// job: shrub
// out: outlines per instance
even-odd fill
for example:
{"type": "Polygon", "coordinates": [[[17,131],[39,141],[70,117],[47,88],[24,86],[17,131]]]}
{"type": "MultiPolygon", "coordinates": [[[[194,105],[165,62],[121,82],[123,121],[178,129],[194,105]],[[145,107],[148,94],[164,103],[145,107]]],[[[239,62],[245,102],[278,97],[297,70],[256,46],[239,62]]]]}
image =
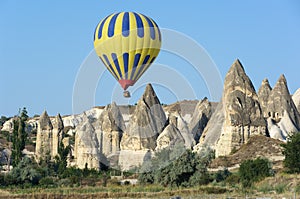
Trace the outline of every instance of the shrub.
{"type": "Polygon", "coordinates": [[[240,180],[244,188],[251,187],[255,181],[256,182],[257,182],[265,178],[266,177],[273,175],[273,171],[270,162],[266,159],[258,158],[254,160],[249,160],[243,161],[239,168],[240,180]]]}
{"type": "Polygon", "coordinates": [[[261,192],[265,194],[268,193],[272,192],[274,189],[274,187],[268,183],[263,183],[265,184],[262,184],[257,187],[259,192],[261,192]]]}
{"type": "Polygon", "coordinates": [[[239,184],[240,180],[240,176],[238,174],[234,173],[230,175],[226,178],[225,182],[232,186],[239,184]]]}
{"type": "Polygon", "coordinates": [[[43,187],[47,188],[51,187],[55,187],[56,184],[53,178],[51,177],[46,177],[42,178],[39,182],[39,186],[40,185],[43,187]]]}
{"type": "Polygon", "coordinates": [[[19,184],[30,183],[33,185],[37,185],[40,179],[41,179],[41,175],[36,168],[37,166],[32,160],[26,157],[24,157],[12,170],[7,176],[10,176],[11,178],[11,179],[8,177],[7,181],[14,180],[10,183],[13,184],[19,184]]]}
{"type": "Polygon", "coordinates": [[[216,182],[218,182],[225,181],[231,174],[227,168],[223,169],[225,170],[219,170],[216,174],[215,172],[214,178],[216,182]]]}
{"type": "Polygon", "coordinates": [[[280,194],[285,192],[287,188],[287,184],[283,183],[282,183],[275,185],[275,187],[274,188],[277,194],[280,194]]]}
{"type": "Polygon", "coordinates": [[[300,148],[300,133],[297,133],[292,136],[289,139],[287,143],[282,145],[283,149],[284,147],[283,153],[285,156],[284,165],[288,170],[288,172],[293,173],[300,173],[300,152],[299,154],[300,148]]]}

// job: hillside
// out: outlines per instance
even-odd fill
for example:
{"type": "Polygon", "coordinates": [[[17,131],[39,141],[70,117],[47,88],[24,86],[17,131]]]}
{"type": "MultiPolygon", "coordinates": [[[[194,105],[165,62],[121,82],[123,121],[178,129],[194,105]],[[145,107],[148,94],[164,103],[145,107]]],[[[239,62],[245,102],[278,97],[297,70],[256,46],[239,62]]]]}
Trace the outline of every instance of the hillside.
{"type": "Polygon", "coordinates": [[[257,135],[250,138],[248,142],[239,149],[235,151],[233,151],[230,155],[218,157],[219,158],[214,159],[210,165],[210,169],[218,169],[221,167],[228,167],[229,169],[233,169],[237,168],[239,164],[245,160],[252,159],[259,157],[268,158],[273,164],[273,169],[280,169],[283,167],[282,162],[284,158],[282,152],[282,148],[280,145],[285,143],[281,141],[271,138],[264,136],[257,135]]]}

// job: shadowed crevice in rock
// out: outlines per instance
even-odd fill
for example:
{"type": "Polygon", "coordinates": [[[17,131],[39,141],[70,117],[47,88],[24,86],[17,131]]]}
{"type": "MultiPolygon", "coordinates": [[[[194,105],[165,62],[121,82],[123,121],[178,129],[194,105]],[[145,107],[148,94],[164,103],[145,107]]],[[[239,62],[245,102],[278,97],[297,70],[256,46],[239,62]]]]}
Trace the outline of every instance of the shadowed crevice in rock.
{"type": "Polygon", "coordinates": [[[219,139],[222,131],[222,127],[225,119],[225,112],[223,108],[223,101],[221,98],[220,104],[219,102],[216,108],[216,109],[212,115],[210,120],[208,122],[199,140],[199,145],[205,145],[214,147],[219,139]]]}
{"type": "Polygon", "coordinates": [[[199,101],[195,108],[195,110],[192,116],[192,118],[188,126],[189,126],[189,130],[193,135],[195,140],[197,141],[199,140],[201,136],[203,131],[212,115],[213,111],[214,113],[214,108],[207,98],[202,99],[204,100],[199,101]]]}

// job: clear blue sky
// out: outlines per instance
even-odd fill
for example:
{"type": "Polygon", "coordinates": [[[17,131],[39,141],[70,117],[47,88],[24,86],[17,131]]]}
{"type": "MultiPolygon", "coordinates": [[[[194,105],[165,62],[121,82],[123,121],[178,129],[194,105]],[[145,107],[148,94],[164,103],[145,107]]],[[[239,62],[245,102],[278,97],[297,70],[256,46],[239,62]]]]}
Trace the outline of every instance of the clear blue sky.
{"type": "MultiPolygon", "coordinates": [[[[1,88],[0,103],[0,115],[11,116],[17,114],[18,108],[26,106],[30,115],[41,114],[45,109],[52,115],[59,113],[68,114],[72,113],[72,97],[73,87],[79,68],[81,64],[93,48],[93,32],[99,20],[114,12],[125,11],[134,11],[142,13],[153,18],[160,27],[172,29],[183,33],[192,38],[204,47],[219,68],[222,78],[224,78],[230,66],[236,58],[240,59],[257,90],[264,78],[268,77],[272,87],[281,73],[285,74],[291,93],[295,92],[300,86],[300,2],[296,0],[290,1],[268,0],[264,1],[256,0],[248,1],[230,0],[226,1],[164,0],[139,1],[129,0],[120,1],[102,0],[84,1],[74,0],[64,1],[54,0],[48,1],[22,0],[0,0],[0,84],[1,88]]],[[[156,62],[176,67],[182,67],[170,57],[161,53],[156,62]]],[[[175,99],[171,95],[157,87],[159,96],[163,103],[171,103],[175,99]]],[[[104,105],[110,103],[109,98],[101,98],[100,95],[111,95],[101,91],[96,96],[96,105],[104,105]]],[[[196,98],[201,98],[208,95],[206,88],[199,87],[196,98]]],[[[103,81],[98,84],[114,85],[114,79],[108,77],[107,82],[103,81]]],[[[130,101],[135,103],[137,97],[130,101]]],[[[191,83],[197,85],[198,81],[191,83]]]]}

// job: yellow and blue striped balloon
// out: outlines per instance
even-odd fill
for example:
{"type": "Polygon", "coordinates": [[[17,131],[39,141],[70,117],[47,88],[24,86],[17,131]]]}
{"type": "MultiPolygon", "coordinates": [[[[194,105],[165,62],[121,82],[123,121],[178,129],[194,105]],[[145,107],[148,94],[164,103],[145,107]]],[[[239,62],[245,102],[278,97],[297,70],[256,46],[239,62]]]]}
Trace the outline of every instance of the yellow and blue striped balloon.
{"type": "Polygon", "coordinates": [[[121,12],[119,13],[111,14],[101,21],[97,26],[94,33],[94,46],[96,53],[110,72],[120,84],[125,91],[129,86],[133,86],[135,83],[149,67],[158,55],[161,47],[161,34],[159,28],[153,19],[141,14],[133,12],[121,12]]]}

